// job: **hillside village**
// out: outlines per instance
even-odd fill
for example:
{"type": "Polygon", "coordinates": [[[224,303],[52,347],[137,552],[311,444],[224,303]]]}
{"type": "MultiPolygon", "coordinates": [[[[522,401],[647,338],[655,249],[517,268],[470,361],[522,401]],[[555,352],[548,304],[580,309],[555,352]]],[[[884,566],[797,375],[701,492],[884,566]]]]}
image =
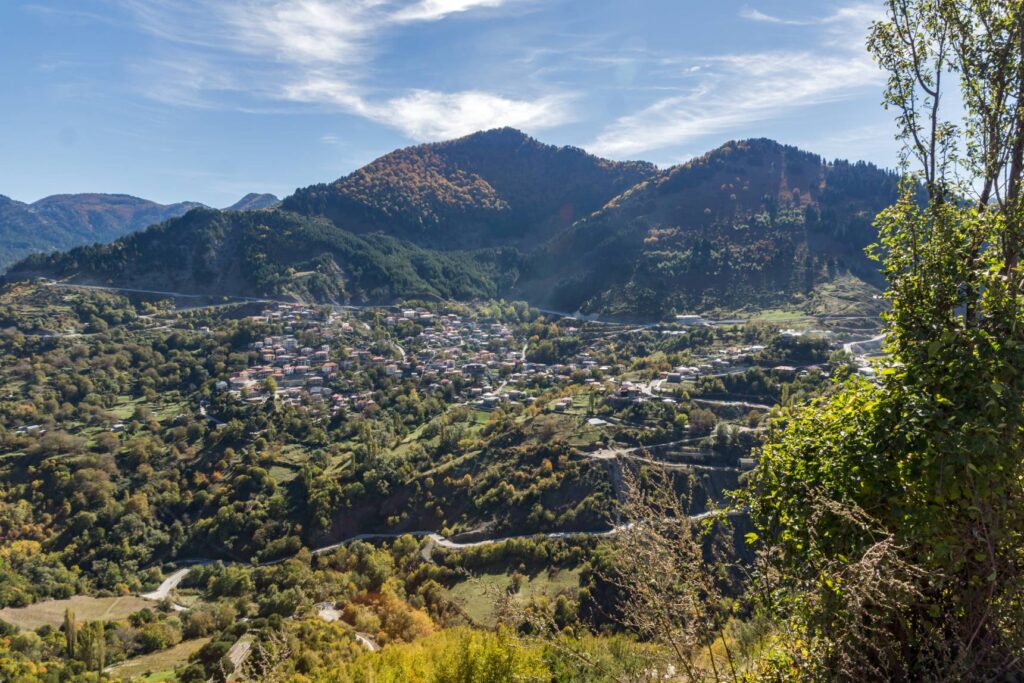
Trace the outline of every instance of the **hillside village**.
{"type": "MultiPolygon", "coordinates": [[[[675,404],[683,388],[744,374],[756,369],[784,382],[812,375],[828,378],[827,354],[843,347],[841,336],[829,331],[781,330],[775,338],[776,350],[814,348],[816,355],[805,363],[783,363],[771,357],[766,343],[715,345],[691,357],[690,363],[658,371],[655,375],[634,372],[622,363],[602,364],[599,359],[609,340],[638,331],[624,326],[560,319],[560,334],[586,340],[576,352],[557,362],[538,362],[527,360],[529,344],[522,331],[481,315],[427,310],[422,307],[334,308],[279,303],[251,317],[254,322],[279,325],[284,332],[252,342],[248,349],[256,360],[252,366],[217,382],[216,389],[253,404],[271,399],[293,406],[301,406],[312,416],[326,418],[374,410],[373,391],[364,386],[367,373],[396,381],[413,380],[420,390],[444,397],[447,402],[487,411],[500,407],[529,406],[548,390],[577,385],[612,411],[652,401],[675,404]]],[[[673,325],[662,325],[645,331],[664,338],[713,332],[713,322],[688,319],[673,325]]],[[[549,412],[567,412],[573,401],[570,395],[542,407],[549,412]]],[[[748,398],[723,396],[721,403],[748,398]]]]}

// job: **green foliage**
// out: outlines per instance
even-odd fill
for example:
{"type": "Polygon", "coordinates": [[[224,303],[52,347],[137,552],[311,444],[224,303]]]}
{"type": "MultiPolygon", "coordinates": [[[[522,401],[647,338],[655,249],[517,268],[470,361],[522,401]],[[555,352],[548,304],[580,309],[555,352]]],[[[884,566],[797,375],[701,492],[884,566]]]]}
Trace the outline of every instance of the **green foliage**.
{"type": "Polygon", "coordinates": [[[496,633],[455,629],[450,629],[415,643],[387,648],[380,653],[364,655],[335,669],[315,672],[311,678],[316,683],[401,683],[407,681],[428,681],[432,683],[502,683],[515,680],[541,680],[561,683],[606,682],[618,680],[622,677],[640,675],[645,665],[642,648],[623,639],[613,638],[604,639],[590,638],[579,640],[567,638],[567,642],[558,646],[550,646],[534,641],[521,639],[503,628],[496,633]],[[600,667],[584,668],[571,652],[577,652],[580,656],[600,662],[600,667]]]}
{"type": "Polygon", "coordinates": [[[1024,87],[1022,4],[984,2],[948,3],[925,0],[891,0],[888,19],[875,25],[870,47],[891,75],[886,100],[896,110],[909,157],[918,160],[929,201],[922,207],[914,178],[907,181],[901,200],[879,215],[880,246],[877,251],[888,280],[887,346],[891,355],[875,384],[851,380],[838,392],[800,412],[764,449],[754,488],[743,497],[777,555],[784,617],[798,626],[789,654],[840,679],[870,671],[879,678],[998,680],[1020,676],[1024,540],[1024,305],[1020,256],[1024,170],[1024,102],[1005,96],[1024,87]],[[942,83],[951,69],[958,72],[967,113],[962,129],[942,119],[942,83]],[[974,203],[955,199],[974,190],[980,194],[974,203]]]}
{"type": "Polygon", "coordinates": [[[62,278],[72,276],[152,289],[223,294],[300,295],[317,300],[390,301],[400,297],[425,296],[468,299],[493,297],[497,291],[492,269],[502,259],[501,254],[488,252],[474,256],[446,254],[428,251],[380,234],[360,236],[340,230],[327,221],[274,210],[257,212],[225,213],[198,209],[181,218],[129,236],[111,245],[85,246],[60,255],[32,257],[10,269],[9,280],[39,274],[62,278]]]}

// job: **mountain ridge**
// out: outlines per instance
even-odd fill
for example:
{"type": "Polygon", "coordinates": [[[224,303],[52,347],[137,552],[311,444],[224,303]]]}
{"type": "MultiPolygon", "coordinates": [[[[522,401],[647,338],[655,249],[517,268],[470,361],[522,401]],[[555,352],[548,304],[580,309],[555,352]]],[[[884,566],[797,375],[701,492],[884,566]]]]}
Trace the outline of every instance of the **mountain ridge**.
{"type": "Polygon", "coordinates": [[[235,203],[222,209],[226,211],[237,211],[260,210],[275,208],[282,202],[276,195],[268,193],[257,193],[253,192],[247,194],[235,203]]]}
{"type": "Polygon", "coordinates": [[[882,286],[881,274],[863,251],[875,241],[874,216],[897,198],[899,176],[862,162],[828,161],[817,155],[763,138],[730,142],[688,162],[666,169],[614,199],[599,211],[575,223],[544,246],[518,290],[528,298],[562,310],[612,312],[627,316],[675,310],[701,310],[722,306],[737,308],[753,303],[769,306],[809,296],[816,285],[848,273],[873,286],[882,286]]]}
{"type": "Polygon", "coordinates": [[[863,283],[867,290],[881,283],[876,267],[863,253],[874,240],[873,217],[896,198],[899,176],[862,162],[835,161],[766,139],[731,141],[687,163],[661,170],[643,162],[607,162],[577,149],[547,146],[517,131],[499,128],[452,141],[397,149],[334,183],[302,188],[277,207],[249,215],[227,213],[216,219],[205,212],[176,219],[110,245],[79,248],[65,254],[33,257],[14,266],[8,279],[44,275],[98,284],[131,283],[183,291],[211,288],[208,293],[293,294],[320,300],[357,300],[365,303],[411,295],[509,297],[556,309],[633,319],[659,319],[681,311],[783,306],[806,303],[820,287],[841,278],[863,283]],[[527,206],[530,192],[578,167],[600,179],[594,187],[580,179],[542,192],[535,206],[527,206]],[[177,248],[168,238],[191,242],[174,260],[179,270],[162,264],[177,248]],[[568,197],[574,204],[571,217],[560,212],[568,197]],[[368,194],[361,199],[352,186],[368,194]]]}
{"type": "Polygon", "coordinates": [[[648,162],[617,162],[593,156],[578,148],[549,146],[515,129],[501,128],[479,132],[449,141],[410,146],[390,152],[338,180],[301,189],[281,202],[283,209],[307,215],[325,215],[341,228],[358,233],[380,230],[423,246],[445,250],[529,244],[547,229],[565,227],[657,171],[648,162]]]}
{"type": "MultiPolygon", "coordinates": [[[[58,193],[27,204],[0,194],[0,270],[31,254],[68,249],[93,242],[105,243],[145,228],[185,214],[192,209],[209,207],[199,202],[187,201],[165,204],[124,193],[58,193]]],[[[224,210],[259,210],[275,206],[280,200],[272,194],[250,193],[224,210]]]]}

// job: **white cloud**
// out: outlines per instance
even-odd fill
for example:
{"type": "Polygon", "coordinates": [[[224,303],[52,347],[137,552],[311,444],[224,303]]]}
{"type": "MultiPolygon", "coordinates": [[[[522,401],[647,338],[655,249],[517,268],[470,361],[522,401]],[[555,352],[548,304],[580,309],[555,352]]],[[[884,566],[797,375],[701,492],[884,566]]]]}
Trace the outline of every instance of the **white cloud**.
{"type": "Polygon", "coordinates": [[[480,91],[467,91],[452,93],[444,93],[425,90],[417,90],[400,97],[389,100],[382,110],[386,119],[392,121],[411,137],[419,139],[441,139],[457,137],[488,128],[508,126],[534,131],[563,124],[573,118],[569,108],[570,95],[557,95],[528,100],[511,99],[480,91]]]}
{"type": "Polygon", "coordinates": [[[785,19],[770,15],[755,9],[749,8],[744,8],[740,13],[740,17],[753,21],[786,25],[804,26],[815,22],[803,20],[785,19]]]}
{"type": "Polygon", "coordinates": [[[770,52],[705,59],[702,67],[703,81],[689,93],[662,99],[636,113],[620,118],[600,134],[590,147],[596,153],[618,157],[681,144],[708,134],[728,132],[744,125],[773,118],[791,109],[841,100],[861,88],[878,84],[881,80],[878,71],[869,60],[843,57],[827,57],[811,52],[770,52]]]}
{"type": "Polygon", "coordinates": [[[509,0],[422,0],[400,10],[391,15],[391,19],[398,22],[421,21],[435,21],[451,14],[460,13],[479,8],[495,8],[504,4],[509,0]]]}
{"type": "Polygon", "coordinates": [[[295,101],[328,103],[354,114],[397,128],[411,138],[421,140],[436,140],[457,137],[483,129],[504,126],[511,126],[533,131],[560,125],[572,119],[570,108],[572,96],[565,94],[548,95],[529,100],[513,99],[482,91],[465,91],[448,93],[422,89],[413,91],[379,102],[367,100],[360,96],[344,81],[320,77],[289,88],[285,94],[288,99],[295,101]]]}
{"type": "Polygon", "coordinates": [[[529,0],[363,0],[115,0],[132,13],[143,29],[165,40],[203,47],[211,50],[269,57],[291,63],[351,64],[365,60],[375,39],[390,27],[417,21],[436,21],[453,14],[466,13],[476,9],[497,8],[510,3],[522,3],[529,0]]]}
{"type": "Polygon", "coordinates": [[[305,81],[286,84],[281,91],[281,98],[295,102],[318,103],[325,103],[334,105],[349,112],[364,116],[369,116],[371,110],[356,87],[346,80],[334,78],[325,74],[314,74],[305,81]]]}
{"type": "Polygon", "coordinates": [[[233,47],[241,50],[265,53],[289,62],[306,63],[318,62],[352,64],[363,60],[365,44],[374,29],[375,21],[373,14],[376,3],[365,0],[344,0],[340,2],[328,2],[321,0],[291,0],[264,3],[264,7],[253,7],[251,3],[243,4],[225,2],[221,11],[228,27],[234,32],[233,47]]]}
{"type": "Polygon", "coordinates": [[[745,19],[758,22],[792,26],[825,26],[848,22],[854,22],[866,24],[885,15],[883,9],[877,4],[870,4],[864,3],[841,8],[831,14],[819,17],[803,18],[786,18],[768,14],[753,8],[747,7],[741,10],[740,16],[745,19]]]}

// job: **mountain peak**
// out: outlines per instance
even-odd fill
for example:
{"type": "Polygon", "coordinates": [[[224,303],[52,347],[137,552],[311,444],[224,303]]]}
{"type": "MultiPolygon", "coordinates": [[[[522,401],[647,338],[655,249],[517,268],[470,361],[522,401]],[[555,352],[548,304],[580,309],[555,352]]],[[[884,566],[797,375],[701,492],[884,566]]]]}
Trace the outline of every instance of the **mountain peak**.
{"type": "Polygon", "coordinates": [[[75,246],[95,242],[108,242],[124,235],[184,214],[203,205],[195,202],[184,202],[166,205],[125,194],[81,193],[51,195],[30,204],[0,198],[0,209],[4,210],[0,218],[0,271],[11,263],[32,253],[71,248],[75,246]]]}
{"type": "Polygon", "coordinates": [[[654,165],[640,162],[617,162],[595,157],[577,148],[546,145],[513,128],[506,127],[477,132],[459,139],[399,149],[381,157],[332,184],[317,185],[298,191],[282,203],[285,209],[309,215],[325,215],[339,227],[359,233],[381,231],[426,246],[447,250],[534,244],[589,213],[656,172],[654,165]]]}
{"type": "Polygon", "coordinates": [[[460,138],[442,142],[433,143],[438,146],[462,146],[470,144],[480,144],[490,146],[497,146],[513,148],[524,145],[543,147],[556,148],[555,146],[544,144],[520,130],[509,126],[478,131],[460,138]]]}
{"type": "Polygon", "coordinates": [[[273,208],[280,204],[279,198],[273,194],[265,193],[253,193],[247,194],[237,202],[225,208],[224,210],[231,211],[243,211],[260,210],[273,208]]]}
{"type": "Polygon", "coordinates": [[[512,127],[505,126],[496,128],[481,130],[448,142],[457,142],[461,140],[480,139],[527,141],[532,141],[536,142],[536,140],[520,130],[512,127]]]}

